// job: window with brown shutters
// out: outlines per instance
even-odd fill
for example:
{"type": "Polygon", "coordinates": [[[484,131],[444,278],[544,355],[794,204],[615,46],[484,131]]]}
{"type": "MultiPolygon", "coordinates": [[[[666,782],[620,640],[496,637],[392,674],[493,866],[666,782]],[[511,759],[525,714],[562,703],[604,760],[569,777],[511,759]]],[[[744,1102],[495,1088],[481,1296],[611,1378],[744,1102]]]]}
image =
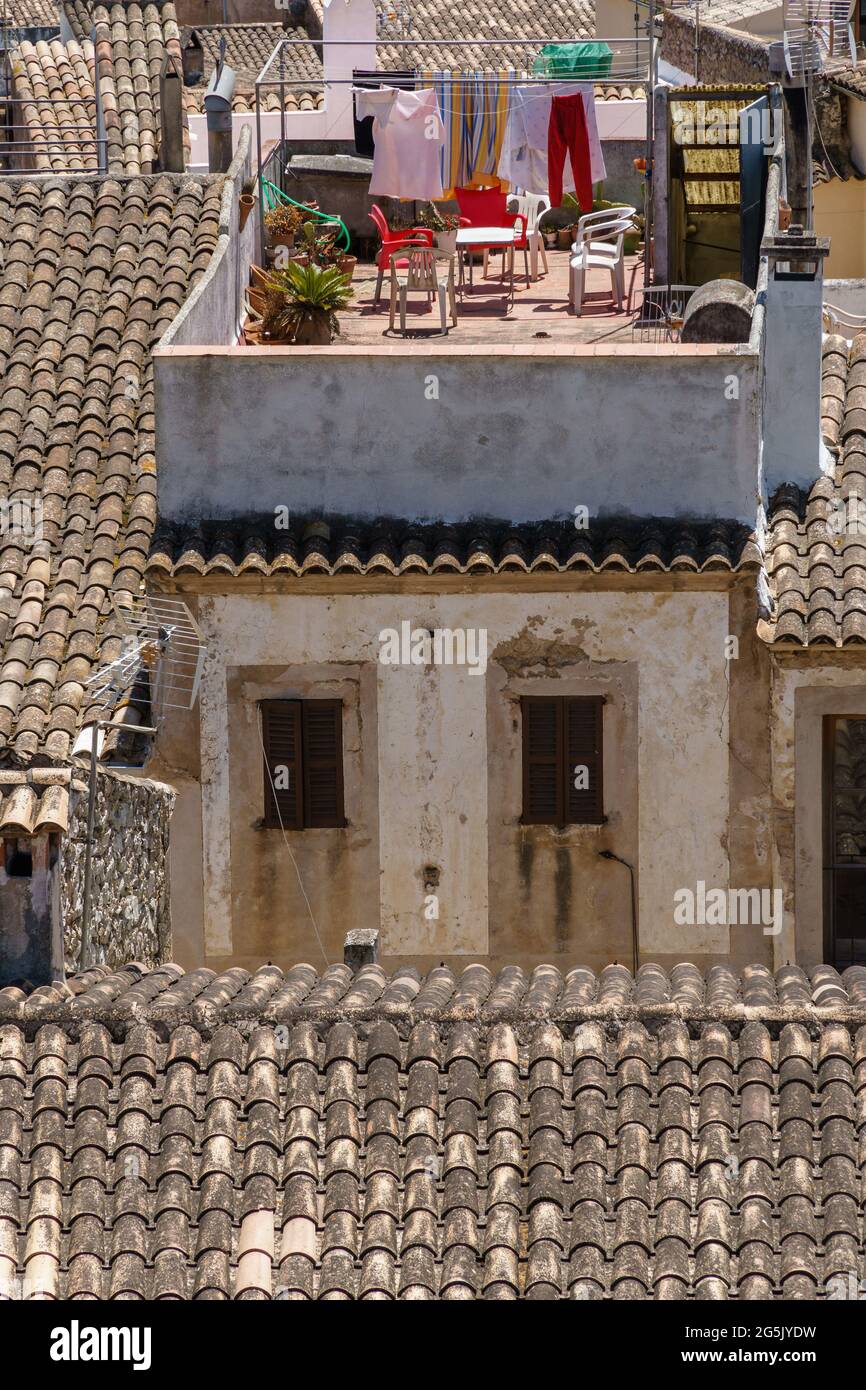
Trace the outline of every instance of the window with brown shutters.
{"type": "Polygon", "coordinates": [[[288,829],[339,827],[344,825],[342,746],[342,701],[331,700],[270,700],[261,702],[262,735],[264,747],[264,826],[288,829]]]}
{"type": "Polygon", "coordinates": [[[603,696],[581,697],[525,697],[521,698],[523,774],[523,823],[562,826],[572,824],[602,824],[605,819],[603,808],[603,696]]]}

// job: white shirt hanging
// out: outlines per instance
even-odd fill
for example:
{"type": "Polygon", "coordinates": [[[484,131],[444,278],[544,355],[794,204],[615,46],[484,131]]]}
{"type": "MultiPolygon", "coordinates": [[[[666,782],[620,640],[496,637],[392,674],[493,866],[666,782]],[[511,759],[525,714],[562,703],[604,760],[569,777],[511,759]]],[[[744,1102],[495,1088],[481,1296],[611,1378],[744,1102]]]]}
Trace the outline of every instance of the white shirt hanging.
{"type": "Polygon", "coordinates": [[[402,91],[392,88],[383,88],[378,91],[357,89],[356,113],[359,120],[372,115],[375,147],[373,170],[369,192],[374,195],[428,201],[442,198],[440,152],[446,136],[434,89],[402,91]]]}

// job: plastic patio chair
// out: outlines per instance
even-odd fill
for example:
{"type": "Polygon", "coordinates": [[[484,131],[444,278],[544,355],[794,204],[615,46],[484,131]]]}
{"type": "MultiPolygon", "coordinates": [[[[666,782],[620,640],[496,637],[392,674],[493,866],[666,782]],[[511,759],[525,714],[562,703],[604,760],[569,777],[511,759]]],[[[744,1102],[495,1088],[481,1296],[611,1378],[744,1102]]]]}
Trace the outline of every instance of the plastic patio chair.
{"type": "Polygon", "coordinates": [[[410,291],[423,292],[428,299],[438,298],[443,336],[448,332],[446,308],[446,298],[450,309],[452,322],[456,326],[457,318],[453,268],[453,258],[449,258],[447,281],[443,284],[439,281],[437,273],[437,257],[434,250],[424,247],[413,247],[404,258],[399,251],[392,254],[390,264],[391,275],[389,328],[393,332],[395,325],[395,316],[398,300],[400,313],[400,332],[406,334],[407,297],[410,291]],[[405,268],[405,277],[401,280],[397,272],[405,268]]]}
{"type": "MultiPolygon", "coordinates": [[[[521,212],[508,212],[509,195],[498,188],[481,188],[458,187],[453,191],[461,214],[469,226],[502,228],[513,227],[515,234],[515,249],[526,249],[527,217],[521,212]]],[[[505,252],[505,248],[498,244],[494,247],[485,247],[480,242],[473,250],[483,250],[482,274],[486,277],[488,257],[490,250],[505,252]]],[[[529,281],[529,269],[527,263],[526,272],[529,281]]]]}
{"type": "Polygon", "coordinates": [[[577,224],[578,228],[577,239],[580,240],[586,228],[595,226],[612,219],[634,218],[637,208],[627,205],[617,205],[609,208],[583,215],[579,219],[577,224]]]}
{"type": "Polygon", "coordinates": [[[570,263],[570,298],[576,315],[581,316],[585,289],[586,272],[591,269],[607,270],[611,276],[612,297],[618,311],[622,310],[625,289],[624,262],[624,236],[634,226],[631,217],[610,218],[606,221],[596,221],[584,227],[583,233],[573,245],[570,263]]]}
{"type": "MultiPolygon", "coordinates": [[[[374,306],[379,303],[384,275],[391,265],[392,258],[395,252],[405,247],[420,246],[432,248],[434,244],[434,236],[432,231],[426,228],[416,227],[403,231],[391,231],[386,218],[379,206],[374,204],[371,208],[369,215],[376,226],[381,239],[381,246],[376,256],[377,278],[374,299],[374,306]]],[[[407,264],[404,260],[402,269],[407,264]]]]}
{"type": "Polygon", "coordinates": [[[547,196],[523,193],[508,196],[508,212],[518,213],[525,218],[526,224],[521,237],[515,237],[515,250],[523,250],[527,282],[538,278],[538,259],[540,254],[545,272],[549,271],[547,256],[540,224],[544,214],[551,209],[551,201],[547,196]],[[531,263],[527,267],[527,250],[531,263]]]}

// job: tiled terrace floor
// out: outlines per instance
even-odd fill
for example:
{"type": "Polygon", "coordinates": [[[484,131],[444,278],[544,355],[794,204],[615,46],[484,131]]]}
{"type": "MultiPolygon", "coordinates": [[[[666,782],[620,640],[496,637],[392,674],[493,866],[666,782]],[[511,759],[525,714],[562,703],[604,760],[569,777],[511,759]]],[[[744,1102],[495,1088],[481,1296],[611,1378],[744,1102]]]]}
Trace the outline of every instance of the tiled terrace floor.
{"type": "MultiPolygon", "coordinates": [[[[622,313],[616,313],[610,294],[610,275],[600,271],[591,271],[582,315],[578,319],[571,310],[568,297],[569,251],[548,251],[549,272],[544,274],[527,288],[522,255],[515,256],[515,294],[513,308],[507,309],[507,285],[499,279],[500,257],[491,257],[487,280],[482,280],[480,259],[473,269],[474,289],[457,299],[458,326],[449,328],[447,342],[458,344],[529,344],[553,340],[574,344],[601,341],[631,341],[631,325],[635,311],[640,306],[644,266],[635,256],[626,259],[626,296],[622,313]]],[[[389,331],[389,280],[386,274],[378,307],[373,306],[376,266],[359,263],[355,269],[352,306],[340,313],[341,335],[338,341],[349,346],[403,341],[397,315],[395,333],[389,331]]],[[[440,333],[439,302],[432,309],[422,294],[410,295],[407,328],[415,342],[440,333]]]]}

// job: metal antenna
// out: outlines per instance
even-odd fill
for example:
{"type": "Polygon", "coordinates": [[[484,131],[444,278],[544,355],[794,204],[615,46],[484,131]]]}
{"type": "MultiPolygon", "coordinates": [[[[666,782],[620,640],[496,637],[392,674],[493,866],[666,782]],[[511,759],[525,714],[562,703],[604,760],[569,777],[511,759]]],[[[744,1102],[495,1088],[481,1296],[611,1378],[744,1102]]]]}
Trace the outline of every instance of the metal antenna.
{"type": "Polygon", "coordinates": [[[812,152],[814,112],[814,77],[823,70],[826,60],[845,58],[856,67],[856,53],[850,20],[853,7],[851,0],[784,0],[782,41],[786,74],[789,85],[804,88],[806,124],[806,225],[809,230],[813,224],[813,189],[812,152]]]}

